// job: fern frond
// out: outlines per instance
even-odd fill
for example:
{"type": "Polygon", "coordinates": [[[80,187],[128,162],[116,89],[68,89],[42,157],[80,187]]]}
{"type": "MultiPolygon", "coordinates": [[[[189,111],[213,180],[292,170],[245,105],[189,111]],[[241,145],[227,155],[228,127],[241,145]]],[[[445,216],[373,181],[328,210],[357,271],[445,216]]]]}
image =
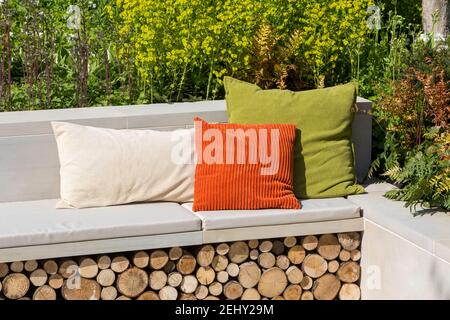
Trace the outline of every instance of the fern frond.
{"type": "Polygon", "coordinates": [[[398,181],[400,177],[400,172],[401,174],[402,170],[399,165],[396,165],[386,171],[381,175],[384,176],[388,177],[391,179],[396,182],[398,181]]]}

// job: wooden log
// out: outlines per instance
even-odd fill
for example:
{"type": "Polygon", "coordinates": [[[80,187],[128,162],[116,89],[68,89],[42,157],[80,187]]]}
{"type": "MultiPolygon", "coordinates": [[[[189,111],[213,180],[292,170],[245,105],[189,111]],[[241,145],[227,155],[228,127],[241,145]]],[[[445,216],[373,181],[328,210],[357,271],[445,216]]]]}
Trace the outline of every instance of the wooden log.
{"type": "Polygon", "coordinates": [[[197,262],[201,267],[205,267],[210,265],[212,262],[215,255],[215,250],[213,246],[211,245],[203,245],[197,254],[197,262]]]}
{"type": "Polygon", "coordinates": [[[298,264],[302,263],[305,258],[306,253],[305,252],[304,248],[300,245],[296,245],[292,247],[291,247],[288,252],[288,257],[291,263],[294,264],[298,264]]]}
{"type": "Polygon", "coordinates": [[[361,269],[359,264],[353,261],[349,261],[342,264],[337,272],[338,279],[342,281],[342,282],[351,283],[358,281],[360,277],[360,271],[361,269]]]}
{"type": "Polygon", "coordinates": [[[339,258],[342,262],[345,262],[350,260],[351,256],[350,252],[344,249],[340,251],[339,258]]]}
{"type": "Polygon", "coordinates": [[[168,274],[172,272],[176,269],[176,265],[174,261],[167,261],[169,262],[165,265],[163,269],[166,274],[168,274]]]}
{"type": "Polygon", "coordinates": [[[249,248],[246,242],[240,241],[231,244],[230,249],[228,256],[231,262],[236,263],[238,264],[243,262],[248,259],[249,255],[249,248]]]}
{"type": "Polygon", "coordinates": [[[302,288],[297,284],[291,284],[284,290],[283,294],[283,298],[286,300],[300,300],[302,292],[302,288]]]}
{"type": "Polygon", "coordinates": [[[117,273],[121,273],[125,271],[129,267],[130,263],[128,258],[124,256],[117,256],[113,258],[111,262],[111,266],[110,266],[113,271],[117,273]]]}
{"type": "Polygon", "coordinates": [[[133,254],[132,261],[134,265],[135,266],[142,269],[146,268],[149,264],[150,258],[147,252],[143,251],[139,251],[133,254]]]}
{"type": "Polygon", "coordinates": [[[301,243],[304,249],[308,251],[312,251],[316,249],[319,243],[319,241],[316,236],[312,235],[308,235],[303,238],[301,243]]]}
{"type": "Polygon", "coordinates": [[[43,268],[46,272],[47,274],[52,275],[56,275],[58,272],[58,265],[56,261],[54,260],[46,260],[43,264],[43,268]]]}
{"type": "Polygon", "coordinates": [[[342,300],[359,300],[361,296],[361,292],[359,286],[353,283],[344,283],[341,288],[339,292],[339,299],[342,300]]]}
{"type": "Polygon", "coordinates": [[[251,240],[249,240],[248,243],[249,248],[252,249],[257,249],[259,245],[259,240],[255,239],[251,240]]]}
{"type": "Polygon", "coordinates": [[[96,277],[99,271],[99,269],[96,261],[90,258],[83,258],[80,260],[79,267],[79,275],[85,278],[91,279],[96,277]]]}
{"type": "Polygon", "coordinates": [[[223,285],[220,283],[216,281],[212,283],[208,286],[208,290],[210,294],[210,295],[214,296],[218,296],[222,294],[223,290],[223,285]]]}
{"type": "Polygon", "coordinates": [[[242,295],[241,300],[261,300],[261,296],[258,291],[257,289],[253,288],[248,288],[246,289],[245,289],[242,295]]]}
{"type": "Polygon", "coordinates": [[[328,272],[333,273],[335,273],[339,268],[340,264],[337,260],[333,260],[328,262],[328,269],[327,267],[328,272]]]}
{"type": "Polygon", "coordinates": [[[291,266],[286,270],[286,274],[288,281],[292,284],[299,284],[303,279],[303,272],[296,266],[291,266]]]}
{"type": "Polygon", "coordinates": [[[274,266],[276,262],[276,259],[274,255],[270,252],[263,252],[263,253],[259,255],[258,260],[259,265],[264,268],[267,269],[268,269],[274,266]]]}
{"type": "Polygon", "coordinates": [[[197,299],[202,300],[206,298],[208,296],[209,292],[208,287],[207,287],[203,285],[199,285],[196,290],[195,293],[195,297],[196,295],[197,299]]]}
{"type": "Polygon", "coordinates": [[[179,297],[179,300],[197,300],[196,296],[194,294],[190,293],[181,293],[179,297]]]}
{"type": "Polygon", "coordinates": [[[219,298],[215,296],[210,295],[208,296],[204,299],[202,300],[221,300],[219,298]]]}
{"type": "Polygon", "coordinates": [[[230,281],[224,285],[224,287],[223,291],[226,298],[231,300],[235,300],[241,297],[243,293],[244,290],[242,286],[239,282],[235,281],[230,281]]]}
{"type": "Polygon", "coordinates": [[[275,296],[277,297],[274,297],[270,300],[285,300],[283,296],[275,296]]]}
{"type": "Polygon", "coordinates": [[[55,290],[51,287],[48,285],[44,285],[42,286],[37,288],[34,293],[32,299],[35,300],[56,300],[57,296],[55,290]]]}
{"type": "Polygon", "coordinates": [[[99,269],[102,270],[109,269],[111,265],[111,258],[107,255],[102,255],[97,258],[97,264],[99,269]]]}
{"type": "Polygon", "coordinates": [[[180,285],[183,278],[183,276],[178,272],[171,272],[168,276],[167,281],[168,285],[173,287],[177,287],[180,285]]]}
{"type": "Polygon", "coordinates": [[[274,240],[273,243],[272,250],[271,250],[274,255],[277,256],[283,254],[285,249],[284,243],[279,240],[274,240]]]}
{"type": "Polygon", "coordinates": [[[196,277],[192,275],[188,275],[184,276],[180,286],[181,291],[184,293],[190,294],[195,292],[195,291],[198,286],[198,281],[196,277]]]}
{"type": "Polygon", "coordinates": [[[131,298],[121,295],[122,296],[119,296],[116,300],[116,301],[121,300],[131,300],[131,298]]]}
{"type": "Polygon", "coordinates": [[[259,246],[259,251],[263,253],[270,252],[272,250],[273,246],[273,242],[269,240],[265,240],[261,242],[259,246]]]}
{"type": "Polygon", "coordinates": [[[339,233],[338,236],[338,240],[342,247],[346,250],[351,251],[357,249],[360,245],[360,243],[361,237],[359,232],[350,232],[346,233],[339,233]]]}
{"type": "Polygon", "coordinates": [[[178,272],[179,272],[183,275],[187,275],[193,273],[196,267],[196,259],[191,255],[183,255],[178,261],[176,267],[178,272]]]}
{"type": "Polygon", "coordinates": [[[180,259],[183,254],[183,249],[180,247],[172,247],[169,251],[169,258],[171,261],[175,261],[179,259],[180,259]]]}
{"type": "Polygon", "coordinates": [[[24,297],[27,293],[30,287],[30,282],[28,278],[24,274],[18,273],[11,273],[6,276],[2,281],[3,293],[6,298],[15,300],[24,297]]]}
{"type": "Polygon", "coordinates": [[[258,260],[259,256],[259,254],[260,254],[258,249],[252,249],[249,254],[250,261],[251,260],[258,260]]]}
{"type": "Polygon", "coordinates": [[[319,237],[319,243],[318,241],[317,251],[321,256],[327,260],[333,260],[337,258],[338,257],[341,250],[341,246],[336,236],[332,234],[324,234],[319,237]]]}
{"type": "Polygon", "coordinates": [[[270,298],[281,295],[285,289],[287,285],[288,281],[284,271],[276,267],[273,267],[263,273],[258,284],[258,290],[261,295],[265,297],[270,298]]]}
{"type": "Polygon", "coordinates": [[[303,291],[301,298],[301,300],[314,300],[314,296],[311,291],[303,291]]]}
{"type": "Polygon", "coordinates": [[[159,296],[156,292],[152,291],[147,291],[143,293],[136,299],[139,300],[160,300],[159,296]]]}
{"type": "Polygon", "coordinates": [[[322,276],[327,271],[328,267],[327,261],[324,258],[317,254],[309,254],[305,259],[302,265],[303,270],[306,274],[307,275],[313,278],[318,278],[322,276]]]}
{"type": "Polygon", "coordinates": [[[168,286],[164,286],[159,292],[159,296],[160,300],[176,300],[178,296],[178,292],[174,287],[168,286]]]}
{"type": "Polygon", "coordinates": [[[223,284],[224,283],[228,282],[229,278],[229,274],[225,271],[219,271],[216,276],[217,280],[218,281],[223,284]]]}
{"type": "Polygon", "coordinates": [[[66,300],[99,300],[101,293],[101,287],[96,281],[91,279],[80,278],[75,285],[71,279],[65,280],[63,286],[61,290],[62,297],[66,300]]]}
{"type": "Polygon", "coordinates": [[[29,277],[32,284],[37,287],[43,286],[47,282],[48,278],[48,276],[44,269],[37,269],[31,273],[29,277]]]}
{"type": "Polygon", "coordinates": [[[21,261],[15,261],[17,262],[12,262],[10,265],[10,270],[13,272],[17,273],[21,273],[24,269],[24,263],[21,261]]]}
{"type": "Polygon", "coordinates": [[[141,269],[135,267],[131,267],[133,268],[128,269],[122,273],[118,276],[116,285],[118,290],[121,294],[132,298],[137,297],[144,292],[148,285],[149,278],[146,272],[141,269]]]}
{"type": "Polygon", "coordinates": [[[291,248],[295,246],[297,243],[297,238],[295,237],[286,237],[283,242],[284,244],[287,248],[291,248]]]}
{"type": "Polygon", "coordinates": [[[74,260],[68,259],[69,260],[64,260],[60,265],[58,271],[58,272],[63,278],[68,279],[68,278],[76,276],[78,272],[78,266],[76,262],[74,260]]]}
{"type": "Polygon", "coordinates": [[[101,289],[101,300],[114,300],[117,298],[118,294],[117,290],[116,288],[112,286],[108,286],[101,289]]]}
{"type": "Polygon", "coordinates": [[[96,278],[96,280],[101,286],[106,287],[112,286],[114,284],[116,277],[116,275],[112,269],[102,269],[98,274],[96,278]]]}
{"type": "Polygon", "coordinates": [[[334,274],[327,273],[316,280],[312,289],[313,294],[316,300],[332,300],[338,295],[341,285],[339,280],[334,274]]]}
{"type": "Polygon", "coordinates": [[[300,286],[301,286],[303,290],[308,290],[312,288],[313,284],[313,280],[312,278],[308,276],[304,276],[301,282],[300,281],[300,286]]]}
{"type": "Polygon", "coordinates": [[[25,262],[24,267],[25,271],[30,272],[34,271],[35,270],[38,268],[38,262],[35,260],[29,260],[25,262]]]}
{"type": "Polygon", "coordinates": [[[49,276],[48,284],[49,286],[56,290],[61,288],[62,287],[64,282],[64,278],[59,274],[53,274],[49,276]]]}
{"type": "Polygon", "coordinates": [[[168,281],[168,277],[166,273],[164,271],[160,270],[156,270],[152,272],[151,271],[149,278],[149,285],[151,289],[157,291],[165,287],[168,281]]]}
{"type": "Polygon", "coordinates": [[[276,266],[283,270],[287,270],[289,268],[290,264],[290,262],[287,256],[285,255],[278,255],[276,261],[276,266]]]}
{"type": "Polygon", "coordinates": [[[247,262],[242,264],[241,264],[239,268],[239,273],[238,280],[241,285],[245,288],[251,288],[257,285],[261,278],[261,270],[258,265],[254,262],[247,262]]]}
{"type": "Polygon", "coordinates": [[[234,263],[231,263],[227,265],[226,270],[230,277],[237,277],[240,269],[238,265],[234,263]]]}
{"type": "Polygon", "coordinates": [[[6,276],[9,272],[9,267],[7,263],[0,263],[0,278],[2,278],[6,277],[6,276]]]}
{"type": "Polygon", "coordinates": [[[227,267],[229,262],[227,257],[225,256],[218,255],[214,257],[214,258],[211,265],[213,269],[217,272],[225,270],[227,267]]]}
{"type": "Polygon", "coordinates": [[[229,245],[226,243],[222,243],[218,245],[217,244],[216,251],[218,255],[227,255],[230,249],[229,245]]]}
{"type": "Polygon", "coordinates": [[[350,253],[351,260],[356,262],[360,260],[361,256],[361,254],[360,250],[356,249],[354,251],[353,249],[350,253]]]}
{"type": "Polygon", "coordinates": [[[152,252],[150,256],[150,265],[152,269],[158,270],[163,269],[166,264],[167,264],[169,260],[169,256],[168,255],[165,251],[161,250],[156,250],[152,252]]]}

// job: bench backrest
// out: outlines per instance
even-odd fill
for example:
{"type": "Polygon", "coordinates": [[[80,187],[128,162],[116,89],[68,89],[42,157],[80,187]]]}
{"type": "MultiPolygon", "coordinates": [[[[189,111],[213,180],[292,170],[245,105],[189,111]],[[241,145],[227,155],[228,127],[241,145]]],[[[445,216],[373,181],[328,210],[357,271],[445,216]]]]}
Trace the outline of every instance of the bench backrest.
{"type": "MultiPolygon", "coordinates": [[[[75,109],[47,110],[0,113],[0,202],[22,201],[59,198],[59,163],[55,140],[52,131],[50,121],[64,121],[93,126],[121,129],[144,129],[171,130],[182,128],[192,127],[193,119],[196,115],[213,122],[226,122],[227,118],[225,101],[206,101],[190,103],[159,104],[135,106],[106,107],[75,109]]],[[[370,114],[371,102],[367,100],[358,98],[358,111],[353,126],[353,141],[355,146],[356,162],[356,168],[359,180],[365,179],[371,160],[371,150],[372,122],[370,114]]]]}

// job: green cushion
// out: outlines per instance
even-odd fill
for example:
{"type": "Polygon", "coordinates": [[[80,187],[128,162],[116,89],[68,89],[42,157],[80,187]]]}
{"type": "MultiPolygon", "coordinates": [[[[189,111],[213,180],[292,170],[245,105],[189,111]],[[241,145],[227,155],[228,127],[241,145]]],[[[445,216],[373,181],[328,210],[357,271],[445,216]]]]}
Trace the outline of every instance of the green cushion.
{"type": "Polygon", "coordinates": [[[335,197],[363,193],[365,189],[356,183],[354,163],[353,145],[351,141],[352,131],[351,127],[354,115],[356,96],[356,90],[353,84],[342,85],[328,88],[298,92],[274,89],[270,90],[263,90],[256,85],[245,82],[226,76],[224,80],[226,94],[227,110],[230,123],[247,124],[268,124],[272,123],[283,124],[295,124],[299,130],[294,152],[294,192],[298,198],[322,198],[335,197]]]}

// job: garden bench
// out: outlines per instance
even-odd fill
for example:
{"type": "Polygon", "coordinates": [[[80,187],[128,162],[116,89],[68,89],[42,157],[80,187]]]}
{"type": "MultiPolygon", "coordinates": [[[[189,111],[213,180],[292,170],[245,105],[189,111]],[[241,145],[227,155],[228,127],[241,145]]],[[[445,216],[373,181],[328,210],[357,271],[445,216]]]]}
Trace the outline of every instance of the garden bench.
{"type": "MultiPolygon", "coordinates": [[[[359,207],[344,198],[308,200],[304,202],[304,208],[295,214],[294,210],[270,210],[234,212],[202,212],[194,214],[190,209],[190,204],[159,203],[137,204],[79,210],[63,210],[54,208],[59,194],[59,163],[55,139],[50,125],[50,121],[66,121],[80,124],[119,129],[145,129],[168,130],[191,127],[195,116],[203,117],[206,121],[227,122],[225,100],[185,103],[56,110],[46,110],[6,113],[0,115],[0,180],[2,184],[0,199],[0,262],[70,256],[78,254],[89,254],[135,250],[223,241],[245,240],[252,237],[263,238],[362,230],[362,221],[359,214],[359,207]]],[[[371,134],[370,102],[360,98],[358,104],[360,111],[354,119],[354,138],[358,178],[363,179],[366,175],[370,162],[371,134]]]]}
{"type": "MultiPolygon", "coordinates": [[[[433,221],[429,219],[427,229],[423,231],[401,202],[393,202],[382,197],[383,192],[394,186],[387,184],[374,184],[366,186],[367,194],[343,198],[304,200],[302,210],[279,210],[192,212],[190,203],[144,203],[78,210],[54,209],[59,194],[59,164],[55,140],[50,125],[51,121],[65,121],[94,126],[121,129],[126,128],[168,130],[191,127],[194,115],[213,122],[227,122],[225,101],[204,101],[204,102],[134,106],[0,113],[0,264],[43,259],[56,259],[58,264],[95,255],[116,256],[120,253],[165,248],[183,247],[195,254],[207,244],[228,243],[230,247],[242,241],[272,239],[279,244],[284,239],[303,241],[303,236],[335,234],[364,231],[361,250],[362,260],[361,289],[363,298],[418,297],[431,273],[430,268],[444,272],[450,270],[450,242],[448,217],[440,217],[439,237],[431,241],[433,221]],[[427,259],[427,268],[421,270],[414,266],[418,283],[410,288],[406,284],[410,279],[401,261],[390,264],[384,260],[383,254],[401,256],[409,261],[415,261],[404,252],[427,259]],[[381,277],[379,286],[370,286],[378,272],[390,275],[381,277]],[[388,242],[395,240],[402,249],[398,250],[388,242]],[[387,285],[396,279],[401,279],[403,284],[387,285]],[[412,241],[416,247],[407,246],[412,241]]],[[[371,159],[371,130],[370,101],[358,99],[358,111],[353,126],[353,140],[355,147],[357,176],[361,182],[366,176],[371,159]]],[[[438,288],[450,280],[439,279],[429,289],[429,297],[450,297],[448,287],[438,288]]],[[[309,292],[312,288],[305,284],[302,291],[309,292]]],[[[163,297],[174,293],[169,290],[163,293],[163,297]]],[[[0,281],[5,279],[0,266],[0,281]]],[[[297,266],[305,268],[303,261],[297,266]]]]}

